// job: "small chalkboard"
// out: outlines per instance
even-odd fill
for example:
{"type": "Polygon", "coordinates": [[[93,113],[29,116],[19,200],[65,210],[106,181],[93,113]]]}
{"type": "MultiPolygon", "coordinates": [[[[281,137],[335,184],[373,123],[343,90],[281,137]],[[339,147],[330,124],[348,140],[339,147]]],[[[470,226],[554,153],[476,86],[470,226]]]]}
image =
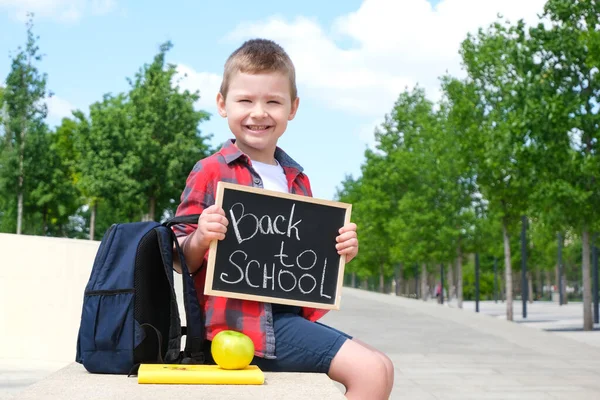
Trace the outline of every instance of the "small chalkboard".
{"type": "Polygon", "coordinates": [[[338,254],[335,247],[339,229],[350,221],[351,204],[342,203],[228,183],[219,182],[217,187],[216,204],[222,207],[229,222],[225,239],[211,242],[209,254],[205,290],[204,294],[217,296],[324,309],[339,309],[344,271],[345,257],[338,254]]]}

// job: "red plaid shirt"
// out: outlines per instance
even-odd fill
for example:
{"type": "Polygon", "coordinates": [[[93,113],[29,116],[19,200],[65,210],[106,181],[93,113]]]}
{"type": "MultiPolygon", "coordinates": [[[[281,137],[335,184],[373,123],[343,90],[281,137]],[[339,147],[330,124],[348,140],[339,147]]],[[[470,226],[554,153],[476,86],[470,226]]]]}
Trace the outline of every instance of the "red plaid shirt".
{"type": "MultiPolygon", "coordinates": [[[[205,315],[206,336],[209,341],[221,330],[234,330],[244,333],[252,339],[255,347],[255,355],[266,358],[275,358],[275,339],[271,304],[261,302],[203,295],[204,291],[208,251],[201,266],[195,277],[195,284],[199,300],[205,315]]],[[[218,152],[196,163],[188,177],[176,215],[200,214],[206,208],[215,204],[217,182],[222,181],[257,187],[262,187],[262,179],[252,167],[251,160],[235,146],[234,140],[228,140],[218,152]]],[[[308,196],[312,196],[308,177],[302,173],[303,168],[278,147],[274,156],[282,166],[286,176],[290,193],[308,196]]],[[[301,312],[302,316],[311,321],[316,321],[328,312],[325,310],[303,307],[301,312]]],[[[197,225],[178,225],[173,227],[177,236],[187,236],[197,229],[197,225]]]]}

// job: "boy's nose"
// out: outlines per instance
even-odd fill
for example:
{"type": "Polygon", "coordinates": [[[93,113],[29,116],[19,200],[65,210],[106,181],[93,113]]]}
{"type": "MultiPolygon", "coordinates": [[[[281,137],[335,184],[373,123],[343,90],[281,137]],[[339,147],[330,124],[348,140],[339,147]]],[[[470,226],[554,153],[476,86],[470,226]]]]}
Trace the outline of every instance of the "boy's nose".
{"type": "Polygon", "coordinates": [[[267,116],[266,110],[260,104],[256,104],[254,108],[252,109],[251,113],[251,117],[256,118],[263,118],[267,116]]]}

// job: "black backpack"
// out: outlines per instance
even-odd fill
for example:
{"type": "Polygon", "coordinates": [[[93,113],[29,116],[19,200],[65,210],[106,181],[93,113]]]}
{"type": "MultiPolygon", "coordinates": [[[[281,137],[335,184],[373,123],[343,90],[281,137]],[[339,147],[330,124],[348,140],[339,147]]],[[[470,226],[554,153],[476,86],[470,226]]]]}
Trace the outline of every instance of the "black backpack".
{"type": "Polygon", "coordinates": [[[174,363],[203,364],[205,358],[203,353],[204,321],[202,311],[199,305],[192,277],[189,272],[180,247],[171,226],[176,224],[197,223],[198,215],[171,218],[164,223],[144,222],[117,224],[111,226],[104,236],[97,252],[90,277],[85,289],[82,313],[77,343],[76,360],[92,373],[129,374],[136,373],[140,363],[174,363]],[[182,328],[174,287],[173,274],[173,249],[175,245],[181,261],[185,312],[187,324],[182,328]],[[186,348],[181,352],[181,337],[186,334],[186,348]]]}

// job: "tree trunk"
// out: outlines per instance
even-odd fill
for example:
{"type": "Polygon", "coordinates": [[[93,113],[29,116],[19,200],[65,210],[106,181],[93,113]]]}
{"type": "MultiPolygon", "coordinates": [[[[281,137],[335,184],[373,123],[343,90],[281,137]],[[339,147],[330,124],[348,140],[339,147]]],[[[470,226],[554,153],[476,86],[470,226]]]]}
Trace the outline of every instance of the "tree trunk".
{"type": "Polygon", "coordinates": [[[584,325],[583,327],[584,331],[589,331],[593,330],[592,298],[591,280],[590,273],[591,269],[590,264],[590,234],[587,226],[585,224],[582,234],[582,269],[583,291],[583,305],[584,309],[583,311],[584,325]]]}
{"type": "Polygon", "coordinates": [[[435,293],[434,293],[437,282],[436,279],[437,279],[436,274],[437,273],[433,273],[429,275],[428,284],[429,295],[432,297],[435,297],[435,293]]]}
{"type": "Polygon", "coordinates": [[[559,295],[557,300],[559,303],[560,306],[560,287],[561,287],[560,283],[560,279],[561,279],[559,275],[560,271],[559,270],[559,266],[558,261],[555,267],[555,282],[556,290],[558,291],[559,295]]]}
{"type": "Polygon", "coordinates": [[[352,288],[356,288],[356,272],[352,272],[351,275],[351,286],[352,288]]]}
{"type": "Polygon", "coordinates": [[[550,294],[550,301],[552,301],[552,296],[553,290],[550,289],[551,287],[551,272],[548,270],[545,271],[546,281],[546,285],[548,286],[549,290],[548,291],[550,294]]]}
{"type": "Polygon", "coordinates": [[[513,294],[512,287],[513,283],[511,259],[510,242],[509,234],[508,234],[506,221],[503,221],[504,254],[505,256],[505,270],[506,312],[506,319],[509,321],[513,321],[513,294]]]}
{"type": "Polygon", "coordinates": [[[447,268],[447,274],[446,272],[445,276],[447,278],[448,294],[448,298],[447,300],[449,303],[452,299],[454,295],[454,283],[453,270],[453,266],[451,262],[449,262],[447,268]]]}
{"type": "Polygon", "coordinates": [[[22,234],[22,230],[23,208],[23,195],[21,187],[22,187],[22,182],[23,180],[21,175],[19,178],[19,183],[18,202],[17,223],[17,229],[16,234],[18,235],[22,234]]]}
{"type": "Polygon", "coordinates": [[[528,290],[527,298],[529,303],[533,303],[534,302],[533,293],[533,286],[532,281],[533,281],[531,272],[529,272],[527,273],[528,277],[527,278],[528,282],[528,286],[527,290],[528,290]]]}
{"type": "Polygon", "coordinates": [[[395,292],[396,296],[401,296],[402,292],[403,276],[403,263],[399,263],[398,268],[396,270],[395,292]]]}
{"type": "Polygon", "coordinates": [[[537,289],[536,290],[536,294],[539,300],[544,300],[544,278],[542,274],[542,270],[543,269],[538,266],[535,270],[536,282],[537,289]]]}
{"type": "Polygon", "coordinates": [[[149,212],[147,216],[146,221],[153,221],[155,220],[156,212],[156,199],[153,195],[151,198],[150,196],[149,207],[149,212]]]}
{"type": "Polygon", "coordinates": [[[22,234],[23,216],[23,207],[24,199],[23,201],[24,179],[24,161],[25,139],[26,132],[24,128],[22,134],[21,141],[19,151],[19,168],[18,185],[18,189],[17,222],[17,233],[18,235],[22,234]]]}
{"type": "Polygon", "coordinates": [[[423,262],[421,269],[421,294],[423,302],[428,300],[428,284],[427,265],[423,262]]]}
{"type": "Polygon", "coordinates": [[[457,291],[457,307],[462,309],[463,305],[463,287],[462,260],[462,256],[461,249],[459,244],[457,248],[457,268],[456,272],[457,276],[457,281],[456,285],[457,291]]]}
{"type": "Polygon", "coordinates": [[[388,280],[390,281],[386,281],[384,285],[384,293],[386,294],[390,294],[392,291],[392,286],[393,280],[388,280]]]}
{"type": "Polygon", "coordinates": [[[385,293],[385,283],[384,268],[384,264],[382,263],[380,264],[379,283],[379,292],[381,293],[385,293]]]}
{"type": "Polygon", "coordinates": [[[562,280],[562,284],[561,284],[563,295],[563,305],[569,304],[568,303],[568,298],[567,285],[567,281],[566,272],[563,271],[563,274],[561,278],[562,280]]]}
{"type": "Polygon", "coordinates": [[[92,203],[91,208],[92,208],[91,212],[90,223],[90,240],[94,240],[95,232],[96,211],[97,207],[97,202],[94,200],[92,203]]]}
{"type": "Polygon", "coordinates": [[[47,207],[44,207],[43,214],[43,232],[44,236],[47,236],[48,234],[48,211],[47,207]]]}

